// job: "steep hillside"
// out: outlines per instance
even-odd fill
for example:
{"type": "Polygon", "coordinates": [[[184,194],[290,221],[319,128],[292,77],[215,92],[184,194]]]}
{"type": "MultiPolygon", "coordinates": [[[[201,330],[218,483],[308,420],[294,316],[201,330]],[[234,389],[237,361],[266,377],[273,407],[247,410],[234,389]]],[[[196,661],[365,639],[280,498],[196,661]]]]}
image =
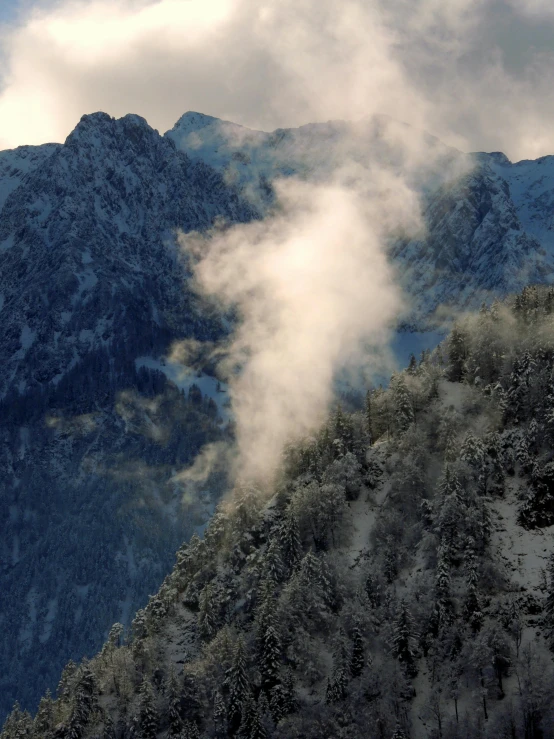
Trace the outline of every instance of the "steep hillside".
{"type": "Polygon", "coordinates": [[[0,216],[0,457],[0,522],[4,533],[0,550],[0,609],[4,638],[0,646],[0,714],[9,710],[16,696],[31,708],[68,658],[96,652],[115,618],[126,622],[167,573],[176,546],[208,515],[214,503],[208,492],[195,510],[181,506],[182,487],[174,476],[193,459],[204,444],[225,438],[216,381],[159,361],[177,339],[215,340],[225,334],[219,319],[201,306],[186,286],[187,266],[180,258],[173,230],[204,230],[218,217],[233,221],[247,220],[256,215],[210,166],[192,162],[136,115],[117,121],[102,113],[84,117],[64,144],[22,148],[0,154],[0,193],[4,201],[0,216]],[[38,659],[43,667],[32,674],[29,667],[38,659]]]}
{"type": "Polygon", "coordinates": [[[533,288],[457,324],[444,344],[391,379],[390,389],[368,392],[366,409],[350,416],[338,408],[317,435],[288,449],[278,479],[262,491],[243,481],[217,510],[202,540],[196,537],[178,551],[175,569],[134,620],[131,634],[122,644],[122,629],[116,623],[101,653],[92,660],[66,666],[55,701],[45,696],[34,721],[16,707],[3,730],[2,739],[19,736],[62,737],[318,737],[411,737],[543,739],[554,737],[553,688],[554,611],[553,498],[554,387],[553,290],[533,288]]]}

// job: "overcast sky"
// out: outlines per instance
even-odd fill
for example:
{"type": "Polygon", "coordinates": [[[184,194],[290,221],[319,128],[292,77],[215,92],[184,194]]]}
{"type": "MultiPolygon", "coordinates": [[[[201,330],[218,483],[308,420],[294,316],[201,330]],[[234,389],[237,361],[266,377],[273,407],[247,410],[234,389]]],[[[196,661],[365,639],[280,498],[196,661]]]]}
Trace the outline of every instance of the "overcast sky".
{"type": "Polygon", "coordinates": [[[551,0],[224,0],[63,0],[56,1],[6,0],[0,4],[1,38],[0,147],[64,140],[83,114],[101,109],[117,117],[132,112],[143,115],[153,126],[164,132],[187,110],[196,110],[266,130],[334,118],[357,119],[380,111],[427,130],[463,150],[504,150],[513,160],[554,153],[554,4],[551,0]]]}

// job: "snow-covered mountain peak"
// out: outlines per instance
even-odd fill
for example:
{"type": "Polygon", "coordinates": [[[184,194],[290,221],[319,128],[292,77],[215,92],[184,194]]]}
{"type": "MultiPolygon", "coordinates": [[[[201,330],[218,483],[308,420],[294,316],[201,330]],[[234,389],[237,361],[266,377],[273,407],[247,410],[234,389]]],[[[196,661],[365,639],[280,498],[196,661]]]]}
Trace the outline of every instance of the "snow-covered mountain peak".
{"type": "Polygon", "coordinates": [[[96,155],[104,159],[109,150],[116,149],[120,151],[130,147],[137,155],[145,154],[148,158],[152,156],[152,151],[167,147],[168,142],[160,137],[159,133],[149,125],[143,117],[131,114],[116,119],[103,112],[98,112],[83,116],[75,128],[68,136],[65,143],[66,147],[73,151],[93,149],[96,155]]]}
{"type": "MultiPolygon", "coordinates": [[[[208,126],[217,125],[223,123],[227,123],[218,118],[195,111],[188,111],[181,116],[175,124],[171,132],[177,132],[186,133],[204,128],[208,126]]],[[[238,126],[238,124],[230,124],[234,125],[238,126]]]]}
{"type": "Polygon", "coordinates": [[[502,152],[499,151],[495,152],[475,152],[470,156],[473,156],[478,163],[485,164],[493,164],[499,166],[508,166],[512,165],[511,160],[502,152]]]}

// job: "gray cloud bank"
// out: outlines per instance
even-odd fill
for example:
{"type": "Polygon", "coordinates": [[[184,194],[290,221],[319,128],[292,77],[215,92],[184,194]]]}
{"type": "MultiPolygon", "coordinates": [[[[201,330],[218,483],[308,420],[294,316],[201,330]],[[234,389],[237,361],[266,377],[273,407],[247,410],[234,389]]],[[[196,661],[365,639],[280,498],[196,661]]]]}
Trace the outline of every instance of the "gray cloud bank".
{"type": "Polygon", "coordinates": [[[102,109],[116,116],[136,111],[161,130],[168,129],[185,110],[193,109],[265,130],[329,119],[358,119],[369,113],[379,112],[428,130],[461,150],[503,150],[514,159],[554,152],[554,99],[551,95],[554,72],[554,10],[547,0],[366,0],[274,0],[265,3],[252,0],[118,0],[58,0],[25,7],[16,25],[3,27],[2,44],[5,71],[0,99],[0,147],[63,139],[83,113],[102,109]]]}

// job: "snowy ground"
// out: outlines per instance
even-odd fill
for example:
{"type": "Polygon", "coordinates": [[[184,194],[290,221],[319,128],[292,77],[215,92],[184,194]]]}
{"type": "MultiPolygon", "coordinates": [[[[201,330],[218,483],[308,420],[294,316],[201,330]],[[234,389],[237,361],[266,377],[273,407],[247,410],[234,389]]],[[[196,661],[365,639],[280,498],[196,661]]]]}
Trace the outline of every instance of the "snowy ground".
{"type": "Polygon", "coordinates": [[[531,530],[527,530],[518,525],[517,520],[518,501],[517,492],[523,481],[516,478],[508,481],[506,494],[503,499],[493,501],[491,508],[495,518],[495,531],[493,535],[492,545],[495,549],[494,556],[504,563],[507,575],[516,589],[522,591],[530,591],[539,598],[546,582],[546,565],[554,543],[554,526],[531,530]]]}

